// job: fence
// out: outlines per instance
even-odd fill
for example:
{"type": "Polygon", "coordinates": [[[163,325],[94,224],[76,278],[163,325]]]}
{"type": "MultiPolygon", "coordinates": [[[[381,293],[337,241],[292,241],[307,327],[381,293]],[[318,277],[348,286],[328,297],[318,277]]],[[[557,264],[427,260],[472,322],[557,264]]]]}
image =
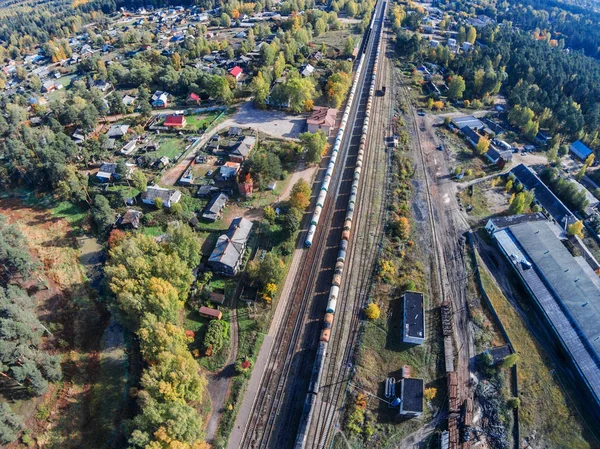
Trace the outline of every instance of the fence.
{"type": "MultiPolygon", "coordinates": [[[[484,302],[494,318],[496,324],[500,330],[508,345],[511,353],[515,353],[514,347],[510,338],[484,287],[481,278],[479,264],[476,255],[476,249],[473,240],[472,232],[469,231],[467,235],[467,241],[471,250],[472,259],[475,269],[476,282],[484,302]]],[[[519,420],[518,407],[513,410],[513,416],[514,420],[513,431],[514,449],[520,449],[520,439],[519,420]]],[[[512,392],[513,396],[518,398],[519,394],[518,386],[517,367],[517,363],[511,367],[512,392]]]]}

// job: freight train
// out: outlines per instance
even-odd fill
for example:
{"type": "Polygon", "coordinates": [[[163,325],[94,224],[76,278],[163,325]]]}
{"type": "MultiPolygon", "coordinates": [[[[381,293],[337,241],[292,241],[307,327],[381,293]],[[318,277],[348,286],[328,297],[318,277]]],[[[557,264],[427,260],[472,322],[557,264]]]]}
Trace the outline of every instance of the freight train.
{"type": "Polygon", "coordinates": [[[353,177],[351,191],[349,199],[331,287],[326,308],[316,356],[300,423],[295,443],[294,449],[304,449],[313,415],[316,399],[319,389],[329,341],[338,299],[350,236],[365,150],[373,97],[375,92],[375,82],[377,74],[380,50],[380,38],[387,2],[384,2],[380,18],[374,13],[370,26],[365,36],[363,51],[339,131],[337,135],[333,151],[312,218],[305,245],[310,248],[319,221],[341,144],[351,107],[357,87],[368,44],[368,40],[372,33],[375,24],[379,23],[375,36],[375,58],[360,142],[358,155],[353,177]]]}

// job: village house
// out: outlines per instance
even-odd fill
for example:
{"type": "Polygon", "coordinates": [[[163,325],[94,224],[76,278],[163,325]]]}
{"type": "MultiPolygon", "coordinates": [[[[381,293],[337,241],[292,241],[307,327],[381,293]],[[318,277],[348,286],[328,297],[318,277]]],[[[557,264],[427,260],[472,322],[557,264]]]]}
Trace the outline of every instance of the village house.
{"type": "Polygon", "coordinates": [[[242,67],[236,66],[229,70],[229,74],[234,77],[236,81],[239,81],[243,73],[242,67]]]}
{"type": "Polygon", "coordinates": [[[157,198],[161,200],[164,207],[170,208],[174,204],[178,203],[181,198],[181,194],[178,190],[172,189],[163,188],[156,186],[149,186],[146,191],[142,193],[141,198],[142,202],[150,205],[154,205],[157,198]]]}
{"type": "Polygon", "coordinates": [[[140,221],[142,216],[143,216],[142,212],[132,209],[128,209],[118,221],[117,225],[124,229],[138,229],[140,225],[140,221]]]}
{"type": "Polygon", "coordinates": [[[112,180],[116,176],[117,164],[115,163],[109,163],[103,162],[99,170],[96,174],[97,179],[102,182],[108,182],[112,180]]]}
{"type": "Polygon", "coordinates": [[[214,196],[209,202],[205,208],[202,214],[202,218],[209,221],[215,221],[221,217],[221,213],[227,202],[228,196],[223,193],[218,193],[220,194],[214,196]]]}
{"type": "Polygon", "coordinates": [[[230,161],[235,162],[242,163],[248,156],[254,147],[257,139],[253,136],[245,136],[243,140],[235,147],[231,150],[229,155],[230,161]]]}
{"type": "Polygon", "coordinates": [[[168,95],[170,95],[166,92],[161,91],[157,91],[152,95],[151,102],[152,106],[156,108],[166,108],[168,105],[168,95]]]}
{"type": "Polygon", "coordinates": [[[199,95],[193,92],[191,93],[190,93],[186,99],[186,102],[189,104],[194,104],[198,105],[201,101],[201,99],[199,95]]]}
{"type": "Polygon", "coordinates": [[[329,137],[335,128],[336,118],[338,111],[337,109],[322,107],[315,107],[311,115],[307,120],[308,132],[315,133],[321,130],[329,137]]]}
{"type": "Polygon", "coordinates": [[[225,234],[220,236],[209,258],[208,263],[212,270],[216,273],[228,276],[235,276],[238,272],[241,265],[253,223],[245,218],[237,217],[232,222],[225,234]]]}
{"type": "Polygon", "coordinates": [[[166,127],[173,128],[181,129],[185,127],[187,123],[185,116],[181,115],[176,115],[172,114],[167,116],[163,125],[166,127]]]}
{"type": "Polygon", "coordinates": [[[106,134],[109,139],[117,139],[121,138],[127,134],[129,129],[129,125],[112,125],[109,129],[106,134]]]}

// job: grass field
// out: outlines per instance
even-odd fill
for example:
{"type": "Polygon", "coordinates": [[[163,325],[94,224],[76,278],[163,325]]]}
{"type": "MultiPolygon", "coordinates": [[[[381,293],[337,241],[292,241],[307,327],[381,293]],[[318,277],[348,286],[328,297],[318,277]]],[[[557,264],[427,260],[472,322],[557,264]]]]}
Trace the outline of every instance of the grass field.
{"type": "Polygon", "coordinates": [[[521,404],[519,412],[522,438],[537,431],[536,446],[544,447],[543,441],[550,447],[586,449],[593,447],[583,437],[584,429],[565,393],[554,374],[552,363],[539,343],[530,332],[520,315],[505,297],[478,255],[482,283],[508,334],[519,357],[518,365],[518,380],[521,404]]]}
{"type": "Polygon", "coordinates": [[[180,138],[174,137],[161,137],[157,139],[157,140],[160,145],[157,151],[147,153],[148,156],[158,158],[166,156],[172,161],[180,154],[182,153],[188,144],[184,140],[180,138]]]}
{"type": "Polygon", "coordinates": [[[482,217],[490,215],[486,198],[482,191],[481,187],[478,185],[474,185],[470,188],[463,189],[459,193],[459,197],[463,206],[469,215],[477,217],[482,217]],[[472,208],[469,210],[469,206],[472,208]]]}
{"type": "Polygon", "coordinates": [[[361,36],[355,33],[353,27],[349,27],[341,30],[331,30],[324,33],[314,38],[314,44],[317,45],[324,43],[328,46],[333,46],[340,50],[343,50],[345,41],[348,36],[352,36],[355,40],[355,42],[359,42],[361,36]]]}
{"type": "Polygon", "coordinates": [[[219,112],[211,112],[211,113],[199,115],[194,115],[186,116],[187,126],[186,124],[186,129],[204,130],[212,123],[219,114],[219,112]]]}

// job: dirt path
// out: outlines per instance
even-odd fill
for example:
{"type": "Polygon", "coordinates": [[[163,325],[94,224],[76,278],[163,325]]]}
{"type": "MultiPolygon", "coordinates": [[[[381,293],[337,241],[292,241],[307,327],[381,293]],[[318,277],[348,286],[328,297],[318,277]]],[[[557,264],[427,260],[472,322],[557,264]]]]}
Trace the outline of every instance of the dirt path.
{"type": "Polygon", "coordinates": [[[215,439],[224,408],[226,399],[229,397],[231,381],[235,374],[235,364],[238,352],[238,338],[237,305],[244,279],[242,278],[238,284],[235,292],[230,316],[231,332],[231,345],[229,357],[224,367],[219,371],[215,373],[207,373],[206,377],[209,383],[209,390],[211,405],[211,415],[207,423],[206,430],[206,441],[211,442],[215,439]]]}
{"type": "Polygon", "coordinates": [[[312,165],[308,166],[300,165],[296,168],[298,169],[292,173],[290,181],[286,187],[283,191],[280,196],[281,200],[286,200],[290,195],[292,189],[294,185],[299,179],[304,179],[310,186],[319,167],[318,165],[312,165]]]}

